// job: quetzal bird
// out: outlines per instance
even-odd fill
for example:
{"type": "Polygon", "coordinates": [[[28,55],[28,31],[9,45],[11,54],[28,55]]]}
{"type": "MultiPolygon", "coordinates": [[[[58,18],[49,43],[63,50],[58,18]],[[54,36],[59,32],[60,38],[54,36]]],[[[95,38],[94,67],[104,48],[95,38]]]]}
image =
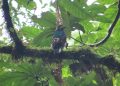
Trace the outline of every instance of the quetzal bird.
{"type": "Polygon", "coordinates": [[[64,31],[64,27],[61,25],[57,26],[57,27],[53,34],[52,43],[52,48],[55,54],[56,53],[61,53],[64,47],[68,48],[67,47],[68,45],[66,41],[66,35],[64,31]]]}

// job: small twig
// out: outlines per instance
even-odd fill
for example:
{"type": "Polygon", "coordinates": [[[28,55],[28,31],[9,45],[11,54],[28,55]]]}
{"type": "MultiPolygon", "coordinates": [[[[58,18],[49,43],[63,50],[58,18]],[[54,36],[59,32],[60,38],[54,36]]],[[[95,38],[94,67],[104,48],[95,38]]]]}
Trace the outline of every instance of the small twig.
{"type": "Polygon", "coordinates": [[[82,43],[82,42],[76,39],[71,36],[71,38],[75,40],[77,42],[82,43]]]}
{"type": "Polygon", "coordinates": [[[79,34],[81,42],[84,43],[82,39],[82,37],[80,32],[79,30],[79,34]]]}
{"type": "MultiPolygon", "coordinates": [[[[82,41],[80,41],[76,39],[71,36],[71,38],[75,40],[75,41],[80,43],[80,47],[86,44],[82,41]]],[[[82,39],[81,38],[81,40],[82,40],[82,39]]]]}

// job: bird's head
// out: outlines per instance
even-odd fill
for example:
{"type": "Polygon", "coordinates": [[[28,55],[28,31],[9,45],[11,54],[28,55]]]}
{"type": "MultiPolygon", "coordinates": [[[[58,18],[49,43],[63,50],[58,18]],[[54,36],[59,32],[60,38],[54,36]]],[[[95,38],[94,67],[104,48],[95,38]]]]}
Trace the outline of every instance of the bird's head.
{"type": "Polygon", "coordinates": [[[62,25],[58,25],[56,29],[57,30],[64,30],[65,27],[62,25]]]}

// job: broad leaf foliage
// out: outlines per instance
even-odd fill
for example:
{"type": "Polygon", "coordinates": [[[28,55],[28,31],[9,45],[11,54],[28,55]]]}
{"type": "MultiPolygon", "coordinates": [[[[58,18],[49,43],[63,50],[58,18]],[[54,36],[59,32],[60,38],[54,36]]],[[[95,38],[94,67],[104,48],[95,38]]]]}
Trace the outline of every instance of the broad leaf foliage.
{"type": "MultiPolygon", "coordinates": [[[[53,33],[56,28],[56,14],[55,9],[57,4],[60,9],[63,22],[64,29],[66,33],[67,37],[68,45],[68,49],[63,51],[73,51],[73,53],[81,49],[89,49],[99,56],[96,58],[103,57],[110,55],[115,56],[115,60],[116,58],[119,62],[120,56],[120,21],[119,19],[109,39],[102,45],[98,47],[93,47],[91,48],[87,45],[93,44],[98,42],[104,38],[108,32],[108,30],[115,18],[118,11],[118,0],[95,0],[90,6],[88,3],[89,0],[56,0],[53,2],[48,3],[44,3],[45,0],[38,0],[43,6],[39,11],[40,15],[37,15],[35,11],[39,7],[35,0],[9,0],[10,13],[13,23],[15,29],[19,38],[23,41],[23,44],[33,48],[40,49],[40,48],[47,49],[51,48],[52,38],[53,33]],[[41,10],[47,7],[48,6],[52,9],[42,12],[41,10]],[[17,9],[12,2],[16,2],[18,5],[17,9]]],[[[41,58],[43,59],[33,58],[26,58],[25,56],[17,61],[12,59],[10,55],[0,54],[0,86],[120,86],[120,75],[117,70],[111,70],[105,66],[101,65],[96,65],[92,63],[85,60],[85,59],[81,61],[80,59],[76,60],[61,60],[59,57],[59,60],[55,59],[41,58]]],[[[12,38],[10,42],[8,38],[3,38],[3,40],[0,40],[0,46],[6,45],[6,44],[14,46],[12,38]],[[6,43],[6,39],[10,43],[6,43]]],[[[4,23],[0,25],[0,33],[4,28],[5,30],[4,23]]],[[[56,58],[60,56],[56,54],[56,58]]],[[[85,57],[84,54],[80,57],[85,57]]],[[[100,61],[95,61],[98,62],[100,61]]]]}

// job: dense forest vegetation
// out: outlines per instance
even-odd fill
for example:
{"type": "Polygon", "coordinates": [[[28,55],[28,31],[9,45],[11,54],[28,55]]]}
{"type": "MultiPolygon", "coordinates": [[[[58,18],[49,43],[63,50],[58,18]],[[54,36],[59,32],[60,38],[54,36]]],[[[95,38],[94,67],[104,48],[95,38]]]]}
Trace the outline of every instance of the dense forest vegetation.
{"type": "Polygon", "coordinates": [[[120,19],[119,21],[120,13],[120,0],[95,0],[91,3],[89,2],[93,0],[0,0],[0,19],[1,17],[0,24],[0,86],[120,86],[120,61],[119,63],[120,57],[120,33],[119,35],[120,27],[120,19]],[[67,48],[63,49],[60,53],[54,53],[54,49],[50,46],[53,44],[53,35],[58,24],[62,24],[67,37],[66,40],[68,44],[67,48]]]}

